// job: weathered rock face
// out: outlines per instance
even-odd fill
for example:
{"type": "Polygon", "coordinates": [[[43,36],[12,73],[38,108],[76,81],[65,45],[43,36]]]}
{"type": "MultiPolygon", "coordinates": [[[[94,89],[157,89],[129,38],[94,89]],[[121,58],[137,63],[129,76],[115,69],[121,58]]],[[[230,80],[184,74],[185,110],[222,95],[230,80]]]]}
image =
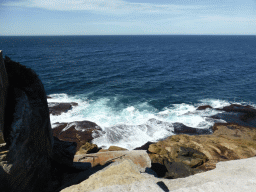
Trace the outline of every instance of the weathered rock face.
{"type": "Polygon", "coordinates": [[[92,141],[92,139],[96,138],[102,134],[102,129],[96,124],[92,122],[88,121],[75,121],[77,122],[67,123],[57,123],[57,126],[51,131],[53,131],[53,135],[61,140],[66,141],[72,142],[76,142],[77,144],[77,151],[79,150],[81,146],[88,142],[92,141]]]}
{"type": "MultiPolygon", "coordinates": [[[[241,126],[236,124],[216,124],[213,128],[214,133],[211,135],[199,135],[195,136],[183,135],[175,135],[168,138],[155,144],[151,144],[148,149],[149,153],[152,163],[152,168],[154,171],[153,163],[157,163],[163,165],[169,164],[175,162],[179,162],[185,164],[191,168],[195,171],[194,173],[200,172],[200,170],[209,170],[214,169],[217,162],[222,161],[232,160],[252,157],[256,155],[256,129],[254,128],[241,126]]],[[[171,177],[170,177],[169,170],[165,173],[167,178],[174,178],[175,174],[173,172],[171,177]]]]}
{"type": "Polygon", "coordinates": [[[4,139],[4,135],[3,131],[4,125],[4,114],[6,102],[7,91],[8,83],[8,79],[4,63],[2,55],[2,51],[0,49],[0,144],[5,142],[4,139]]]}
{"type": "Polygon", "coordinates": [[[145,168],[150,167],[151,167],[151,162],[149,157],[146,151],[139,150],[137,151],[133,150],[135,151],[112,151],[95,153],[91,154],[75,155],[74,160],[74,162],[80,162],[87,163],[91,163],[92,167],[94,167],[98,165],[104,165],[111,162],[119,162],[125,160],[123,159],[128,159],[132,161],[137,165],[140,170],[145,170],[145,168]]]}
{"type": "Polygon", "coordinates": [[[73,106],[77,106],[79,104],[74,102],[68,103],[56,103],[50,102],[49,104],[48,102],[49,112],[50,114],[55,115],[61,115],[61,114],[70,110],[71,110],[73,106]]]}
{"type": "Polygon", "coordinates": [[[46,95],[43,85],[37,76],[34,71],[23,66],[18,63],[12,61],[8,58],[5,58],[4,62],[8,76],[9,83],[5,114],[4,137],[9,151],[3,159],[6,163],[3,170],[8,173],[7,182],[10,188],[9,191],[33,191],[46,185],[49,181],[49,173],[51,169],[51,159],[53,143],[53,139],[50,125],[49,112],[47,104],[46,95]]]}

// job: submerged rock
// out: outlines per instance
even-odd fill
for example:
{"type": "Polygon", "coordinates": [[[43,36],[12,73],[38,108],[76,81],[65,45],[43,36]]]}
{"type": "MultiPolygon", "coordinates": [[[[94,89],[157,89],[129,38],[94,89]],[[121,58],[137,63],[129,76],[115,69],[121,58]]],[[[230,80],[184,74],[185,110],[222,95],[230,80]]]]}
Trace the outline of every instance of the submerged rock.
{"type": "Polygon", "coordinates": [[[49,113],[53,115],[61,115],[63,113],[67,112],[72,109],[73,106],[77,106],[79,104],[74,102],[68,103],[58,103],[50,102],[48,103],[49,109],[49,113]]]}
{"type": "Polygon", "coordinates": [[[202,129],[189,127],[181,123],[173,123],[174,131],[175,134],[182,134],[195,135],[210,134],[212,133],[211,129],[202,129]]]}

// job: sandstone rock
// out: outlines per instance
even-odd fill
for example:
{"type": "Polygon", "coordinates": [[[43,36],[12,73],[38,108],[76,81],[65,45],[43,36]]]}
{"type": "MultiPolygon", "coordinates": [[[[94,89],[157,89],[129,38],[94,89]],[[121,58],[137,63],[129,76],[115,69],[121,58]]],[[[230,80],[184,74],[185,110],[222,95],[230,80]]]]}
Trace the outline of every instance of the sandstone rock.
{"type": "Polygon", "coordinates": [[[121,147],[115,146],[110,146],[108,149],[108,151],[126,151],[127,149],[121,147]]]}
{"type": "Polygon", "coordinates": [[[91,176],[86,180],[77,185],[74,185],[64,189],[60,192],[68,192],[73,191],[71,192],[82,191],[91,191],[103,187],[115,185],[120,185],[129,184],[138,181],[144,180],[145,178],[140,173],[136,165],[130,160],[125,160],[119,164],[115,164],[111,166],[111,165],[100,171],[96,173],[91,176]]]}
{"type": "Polygon", "coordinates": [[[150,145],[149,150],[150,154],[149,155],[153,163],[158,163],[163,164],[162,161],[167,160],[170,162],[181,162],[193,168],[204,170],[209,170],[215,168],[216,162],[223,161],[246,158],[252,157],[256,155],[256,145],[255,141],[256,137],[256,129],[254,128],[241,126],[236,124],[216,124],[213,128],[214,133],[211,135],[199,135],[195,136],[183,135],[174,135],[162,141],[160,141],[155,144],[150,145]],[[166,153],[164,152],[169,151],[166,153]]]}
{"type": "Polygon", "coordinates": [[[58,103],[50,102],[48,103],[49,109],[49,113],[53,115],[61,115],[61,114],[66,112],[72,109],[73,106],[77,106],[79,104],[74,102],[68,103],[58,103]]]}
{"type": "Polygon", "coordinates": [[[99,151],[97,150],[99,150],[97,145],[95,144],[91,144],[93,143],[86,142],[85,144],[80,147],[80,148],[76,153],[76,155],[88,154],[89,153],[95,153],[99,151]]]}
{"type": "Polygon", "coordinates": [[[53,143],[49,114],[45,91],[42,83],[33,70],[27,68],[13,61],[12,62],[7,56],[4,61],[9,80],[8,94],[6,103],[4,131],[4,137],[9,151],[2,160],[6,165],[2,167],[8,175],[6,179],[6,184],[10,187],[8,191],[35,191],[38,189],[44,189],[46,185],[48,185],[51,179],[51,159],[53,143]]]}
{"type": "Polygon", "coordinates": [[[103,132],[101,128],[95,123],[88,121],[74,121],[76,122],[68,123],[58,123],[54,124],[57,125],[52,131],[54,136],[64,141],[75,142],[77,143],[77,151],[79,150],[81,146],[88,142],[92,141],[92,139],[99,137],[103,132]]]}
{"type": "Polygon", "coordinates": [[[151,167],[151,162],[149,157],[146,151],[138,150],[140,151],[116,151],[102,152],[91,154],[77,155],[76,154],[74,158],[74,162],[87,162],[91,163],[92,167],[94,167],[98,165],[104,165],[107,163],[114,162],[118,162],[128,159],[132,161],[138,166],[140,170],[144,171],[146,167],[151,167]]]}
{"type": "Polygon", "coordinates": [[[7,91],[8,83],[8,79],[5,67],[4,62],[2,55],[2,51],[0,49],[0,144],[3,143],[5,143],[4,138],[4,114],[6,102],[7,91]]]}

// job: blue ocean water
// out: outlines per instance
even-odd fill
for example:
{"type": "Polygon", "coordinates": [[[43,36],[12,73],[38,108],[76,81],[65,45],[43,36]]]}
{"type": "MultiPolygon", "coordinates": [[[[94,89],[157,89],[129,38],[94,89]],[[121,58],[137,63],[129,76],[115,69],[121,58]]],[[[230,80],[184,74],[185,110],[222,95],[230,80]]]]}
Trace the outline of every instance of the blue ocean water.
{"type": "Polygon", "coordinates": [[[209,116],[217,113],[213,110],[196,111],[196,107],[200,105],[209,104],[215,107],[221,107],[233,103],[244,103],[256,106],[256,36],[155,36],[46,36],[14,37],[0,37],[0,49],[13,60],[34,69],[44,84],[47,94],[53,97],[48,101],[67,102],[78,102],[79,106],[67,113],[60,116],[51,116],[52,126],[56,122],[69,122],[83,120],[90,120],[101,126],[107,133],[94,141],[97,145],[108,146],[113,144],[125,147],[130,149],[141,145],[148,141],[154,141],[171,135],[171,123],[180,122],[186,125],[199,128],[209,128],[214,122],[209,116]],[[117,132],[121,137],[116,140],[111,140],[110,135],[117,132]]]}

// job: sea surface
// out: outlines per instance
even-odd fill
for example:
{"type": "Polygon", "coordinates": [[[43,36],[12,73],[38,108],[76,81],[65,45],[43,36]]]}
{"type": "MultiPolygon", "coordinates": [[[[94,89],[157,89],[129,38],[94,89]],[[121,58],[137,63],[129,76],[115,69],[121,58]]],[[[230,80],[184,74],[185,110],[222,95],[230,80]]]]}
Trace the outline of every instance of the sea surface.
{"type": "Polygon", "coordinates": [[[53,129],[56,122],[69,122],[87,120],[97,123],[106,133],[93,141],[100,146],[107,147],[111,145],[115,145],[131,149],[142,145],[148,141],[157,141],[173,134],[172,123],[179,122],[189,126],[204,129],[211,127],[215,121],[209,117],[217,113],[215,109],[208,109],[204,111],[196,111],[197,106],[209,104],[213,107],[222,107],[234,103],[249,104],[255,107],[256,101],[256,36],[184,36],[174,35],[156,36],[60,36],[0,37],[0,50],[11,59],[35,70],[44,84],[47,94],[52,97],[48,102],[77,102],[79,105],[70,111],[59,116],[50,116],[53,129]],[[113,132],[117,138],[113,140],[113,132]]]}

